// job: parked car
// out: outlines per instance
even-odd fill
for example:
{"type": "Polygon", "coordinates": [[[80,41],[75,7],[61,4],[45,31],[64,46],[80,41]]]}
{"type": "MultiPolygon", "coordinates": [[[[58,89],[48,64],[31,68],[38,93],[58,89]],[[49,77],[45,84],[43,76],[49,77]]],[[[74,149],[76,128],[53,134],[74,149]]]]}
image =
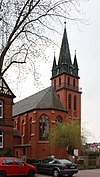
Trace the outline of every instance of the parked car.
{"type": "Polygon", "coordinates": [[[78,170],[77,165],[66,159],[51,158],[47,158],[42,160],[40,160],[36,165],[35,163],[36,167],[37,165],[38,173],[49,174],[53,175],[55,177],[62,176],[66,175],[70,177],[74,175],[73,174],[79,173],[78,172],[78,170]]]}
{"type": "Polygon", "coordinates": [[[12,157],[0,157],[0,177],[13,176],[23,176],[28,175],[28,177],[33,177],[37,172],[37,167],[33,165],[28,164],[22,160],[18,158],[12,157]]]}

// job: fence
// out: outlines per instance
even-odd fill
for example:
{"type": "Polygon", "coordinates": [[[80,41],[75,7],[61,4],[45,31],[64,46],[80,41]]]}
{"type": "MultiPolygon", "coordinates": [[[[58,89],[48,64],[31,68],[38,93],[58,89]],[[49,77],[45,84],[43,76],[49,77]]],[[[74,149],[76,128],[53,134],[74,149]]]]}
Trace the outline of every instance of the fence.
{"type": "Polygon", "coordinates": [[[77,163],[79,169],[87,169],[100,168],[100,156],[89,155],[87,156],[81,156],[77,159],[76,163],[77,163]]]}

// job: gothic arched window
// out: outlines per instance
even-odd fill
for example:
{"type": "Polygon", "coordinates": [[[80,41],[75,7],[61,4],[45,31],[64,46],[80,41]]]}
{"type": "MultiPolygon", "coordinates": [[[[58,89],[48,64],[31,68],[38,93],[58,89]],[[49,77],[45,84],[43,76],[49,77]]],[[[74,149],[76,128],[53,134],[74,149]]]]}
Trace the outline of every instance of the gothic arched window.
{"type": "Polygon", "coordinates": [[[74,99],[74,111],[76,111],[76,105],[77,99],[75,94],[74,99]]]}
{"type": "Polygon", "coordinates": [[[68,97],[68,109],[71,109],[71,94],[69,94],[68,97]]]}
{"type": "Polygon", "coordinates": [[[22,121],[22,136],[26,135],[25,134],[25,127],[24,118],[22,121]]]}
{"type": "Polygon", "coordinates": [[[18,120],[16,118],[14,121],[14,128],[16,128],[17,130],[18,124],[18,120]]]}
{"type": "Polygon", "coordinates": [[[73,85],[75,88],[76,82],[75,84],[75,79],[73,79],[73,85]]]}
{"type": "Polygon", "coordinates": [[[32,117],[30,117],[30,136],[32,133],[32,117]]]}
{"type": "Polygon", "coordinates": [[[54,88],[56,91],[56,80],[54,80],[54,88]]]}
{"type": "Polygon", "coordinates": [[[59,84],[61,87],[61,76],[59,79],[59,84]]]}
{"type": "Polygon", "coordinates": [[[39,125],[39,140],[44,141],[48,140],[49,130],[49,121],[48,116],[44,114],[45,115],[41,115],[39,125]]]}
{"type": "Polygon", "coordinates": [[[70,77],[68,77],[68,85],[70,85],[70,77]]]}

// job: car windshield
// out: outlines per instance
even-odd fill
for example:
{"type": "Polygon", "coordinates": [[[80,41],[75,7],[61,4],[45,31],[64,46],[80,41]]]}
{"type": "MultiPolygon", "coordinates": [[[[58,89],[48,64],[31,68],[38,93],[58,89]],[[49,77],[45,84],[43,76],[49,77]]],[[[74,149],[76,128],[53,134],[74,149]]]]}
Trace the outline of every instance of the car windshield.
{"type": "Polygon", "coordinates": [[[68,163],[66,164],[71,163],[69,160],[65,159],[59,159],[58,161],[63,164],[65,164],[68,163]]]}

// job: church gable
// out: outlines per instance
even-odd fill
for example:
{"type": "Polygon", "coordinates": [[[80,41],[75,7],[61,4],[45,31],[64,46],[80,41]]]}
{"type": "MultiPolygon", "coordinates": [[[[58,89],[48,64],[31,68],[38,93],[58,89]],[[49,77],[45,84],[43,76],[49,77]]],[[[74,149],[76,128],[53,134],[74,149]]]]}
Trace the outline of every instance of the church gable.
{"type": "Polygon", "coordinates": [[[6,96],[10,97],[15,98],[15,96],[8,86],[4,79],[3,78],[2,76],[0,79],[0,96],[6,96]]]}

